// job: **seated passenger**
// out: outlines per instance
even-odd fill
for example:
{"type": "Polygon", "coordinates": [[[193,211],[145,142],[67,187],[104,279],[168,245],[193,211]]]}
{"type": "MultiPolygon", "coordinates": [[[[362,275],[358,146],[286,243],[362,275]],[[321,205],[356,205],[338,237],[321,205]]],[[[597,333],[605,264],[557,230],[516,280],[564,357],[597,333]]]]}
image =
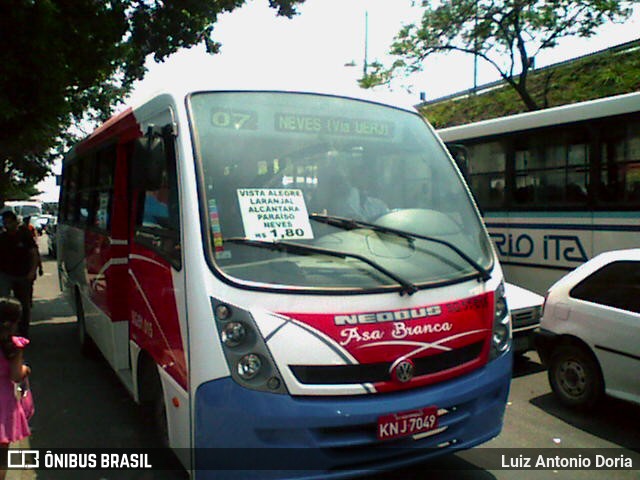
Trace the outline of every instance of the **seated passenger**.
{"type": "Polygon", "coordinates": [[[352,186],[345,200],[345,209],[348,213],[345,216],[349,218],[353,218],[365,220],[374,220],[388,212],[389,210],[388,206],[381,200],[377,198],[369,196],[361,190],[352,186]]]}
{"type": "Polygon", "coordinates": [[[390,210],[385,202],[377,198],[368,195],[363,188],[359,188],[351,184],[344,174],[340,172],[334,171],[323,178],[325,184],[319,184],[319,188],[324,189],[324,195],[327,200],[324,207],[329,215],[368,221],[373,221],[390,210]]]}

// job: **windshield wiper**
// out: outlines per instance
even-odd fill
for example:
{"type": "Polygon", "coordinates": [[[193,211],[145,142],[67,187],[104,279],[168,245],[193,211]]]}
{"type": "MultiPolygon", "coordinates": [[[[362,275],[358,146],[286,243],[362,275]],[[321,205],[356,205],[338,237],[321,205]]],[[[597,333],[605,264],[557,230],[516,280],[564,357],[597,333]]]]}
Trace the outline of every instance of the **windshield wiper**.
{"type": "Polygon", "coordinates": [[[485,282],[491,278],[489,272],[452,243],[441,239],[383,226],[367,222],[349,218],[313,213],[308,216],[311,220],[330,225],[346,230],[352,230],[360,228],[370,229],[377,232],[391,234],[399,236],[411,241],[414,239],[420,239],[444,245],[455,252],[478,272],[481,280],[485,282]]]}
{"type": "Polygon", "coordinates": [[[256,240],[245,237],[231,237],[223,239],[223,242],[234,243],[290,253],[305,254],[311,253],[330,256],[340,258],[354,258],[367,264],[395,281],[401,285],[400,294],[413,295],[418,289],[415,285],[392,272],[376,262],[358,254],[339,251],[284,241],[271,241],[256,240]]]}

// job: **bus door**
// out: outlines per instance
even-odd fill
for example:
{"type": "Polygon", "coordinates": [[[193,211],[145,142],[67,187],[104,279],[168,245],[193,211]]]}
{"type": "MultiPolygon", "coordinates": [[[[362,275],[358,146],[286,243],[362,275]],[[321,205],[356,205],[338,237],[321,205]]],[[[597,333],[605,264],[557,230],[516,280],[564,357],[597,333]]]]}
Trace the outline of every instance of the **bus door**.
{"type": "Polygon", "coordinates": [[[121,186],[115,184],[118,146],[113,143],[84,158],[84,176],[92,180],[81,184],[79,195],[79,206],[78,219],[84,227],[84,255],[86,267],[88,294],[90,301],[83,305],[86,328],[91,337],[99,347],[105,357],[116,371],[128,370],[130,366],[128,351],[128,325],[125,309],[120,300],[121,286],[127,277],[126,227],[117,207],[116,192],[121,186]]]}
{"type": "Polygon", "coordinates": [[[185,350],[185,325],[182,257],[175,140],[173,117],[169,109],[143,125],[143,137],[137,141],[132,157],[132,165],[130,169],[130,186],[132,210],[129,245],[129,279],[128,298],[131,340],[144,352],[145,357],[161,368],[183,391],[187,391],[187,372],[185,350]]]}

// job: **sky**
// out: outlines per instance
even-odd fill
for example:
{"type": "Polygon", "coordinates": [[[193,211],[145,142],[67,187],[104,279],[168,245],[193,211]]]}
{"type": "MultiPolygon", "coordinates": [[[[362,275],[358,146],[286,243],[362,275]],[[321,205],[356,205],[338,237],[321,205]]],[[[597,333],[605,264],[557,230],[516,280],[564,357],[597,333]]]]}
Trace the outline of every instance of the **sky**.
{"type": "MultiPolygon", "coordinates": [[[[215,56],[207,55],[202,45],[178,52],[162,63],[147,62],[148,72],[144,79],[136,84],[125,106],[138,104],[168,83],[179,82],[186,78],[203,80],[229,77],[249,81],[255,85],[256,80],[285,88],[304,88],[310,90],[328,87],[347,90],[357,88],[357,79],[362,76],[365,53],[365,32],[368,64],[377,60],[388,65],[392,59],[386,54],[401,26],[419,20],[421,9],[411,5],[411,0],[308,0],[298,8],[300,14],[292,19],[277,17],[274,10],[269,8],[267,0],[249,0],[242,8],[220,16],[215,26],[213,38],[222,43],[221,53],[215,56]]],[[[395,93],[414,104],[419,102],[422,91],[429,100],[471,88],[474,81],[473,57],[463,55],[438,55],[427,60],[423,73],[396,80],[391,84],[395,93]]],[[[640,38],[640,8],[633,15],[625,24],[610,24],[601,28],[595,36],[588,39],[573,38],[563,39],[557,47],[537,56],[535,66],[540,67],[640,38]]],[[[498,80],[497,74],[490,66],[478,62],[477,85],[498,80]]],[[[37,187],[44,192],[39,198],[54,202],[59,192],[51,176],[37,187]]],[[[59,173],[60,165],[55,165],[53,173],[59,173]]]]}

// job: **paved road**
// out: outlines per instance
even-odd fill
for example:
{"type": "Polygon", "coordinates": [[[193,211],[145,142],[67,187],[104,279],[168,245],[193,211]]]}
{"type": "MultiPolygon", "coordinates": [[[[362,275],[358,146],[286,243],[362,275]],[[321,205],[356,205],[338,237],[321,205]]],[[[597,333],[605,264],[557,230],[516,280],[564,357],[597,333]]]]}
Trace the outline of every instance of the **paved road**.
{"type": "MultiPolygon", "coordinates": [[[[37,411],[33,421],[33,433],[29,440],[21,443],[20,447],[56,448],[67,447],[127,447],[138,448],[156,446],[142,419],[139,410],[104,360],[88,360],[81,356],[75,340],[75,320],[69,307],[60,296],[54,262],[44,256],[45,275],[36,282],[32,329],[32,342],[27,355],[33,367],[32,383],[37,411]]],[[[582,414],[560,407],[551,394],[545,374],[533,353],[516,364],[504,429],[501,435],[485,446],[500,449],[512,447],[525,448],[599,448],[622,447],[640,452],[640,407],[609,399],[593,414],[582,414]]],[[[475,466],[489,450],[482,448],[446,457],[442,464],[423,464],[408,469],[376,475],[375,479],[431,479],[435,478],[520,480],[553,478],[586,480],[606,478],[625,480],[640,480],[639,471],[554,471],[464,470],[475,466]],[[434,470],[437,465],[450,469],[439,476],[434,470]]],[[[185,479],[184,473],[169,471],[160,472],[32,471],[12,471],[8,475],[8,480],[87,479],[185,479]]]]}

